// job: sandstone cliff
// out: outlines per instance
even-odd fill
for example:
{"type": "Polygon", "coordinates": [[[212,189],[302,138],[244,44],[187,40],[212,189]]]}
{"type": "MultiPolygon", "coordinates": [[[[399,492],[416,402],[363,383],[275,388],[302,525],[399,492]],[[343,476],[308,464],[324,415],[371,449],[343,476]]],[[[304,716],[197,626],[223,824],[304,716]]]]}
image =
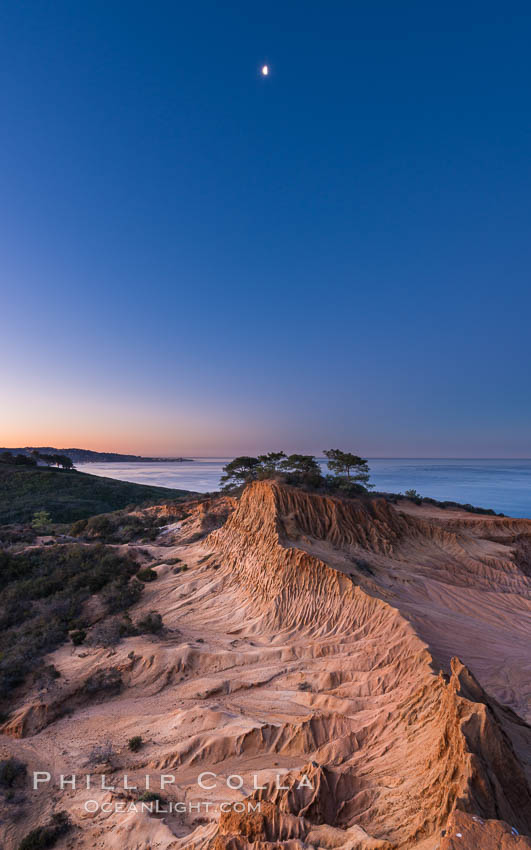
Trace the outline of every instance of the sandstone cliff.
{"type": "Polygon", "coordinates": [[[22,802],[19,818],[3,818],[4,848],[17,848],[22,835],[56,809],[67,809],[74,828],[58,847],[196,848],[200,850],[300,850],[307,847],[352,850],[476,850],[531,848],[529,680],[531,522],[420,508],[404,502],[394,506],[381,499],[343,500],[320,496],[273,482],[257,482],[246,489],[240,500],[207,500],[181,511],[147,550],[158,574],[132,613],[160,611],[167,629],[160,637],[131,636],[112,649],[63,647],[48,658],[62,674],[52,686],[23,694],[3,729],[2,756],[17,755],[31,769],[69,773],[106,772],[117,790],[93,792],[98,802],[135,801],[141,794],[118,787],[124,770],[139,787],[146,774],[174,773],[176,779],[162,794],[167,801],[197,804],[206,799],[213,804],[209,812],[191,810],[157,816],[83,811],[87,791],[45,789],[22,802]],[[119,688],[87,696],[86,680],[112,669],[119,678],[119,688]],[[103,741],[112,745],[105,765],[94,765],[89,752],[103,741]],[[201,770],[216,774],[215,787],[205,792],[196,783],[201,770]],[[140,733],[145,743],[137,755],[127,750],[127,739],[140,733]],[[229,788],[226,779],[242,775],[242,788],[229,788]],[[244,812],[230,807],[235,800],[244,805],[244,812]]]}

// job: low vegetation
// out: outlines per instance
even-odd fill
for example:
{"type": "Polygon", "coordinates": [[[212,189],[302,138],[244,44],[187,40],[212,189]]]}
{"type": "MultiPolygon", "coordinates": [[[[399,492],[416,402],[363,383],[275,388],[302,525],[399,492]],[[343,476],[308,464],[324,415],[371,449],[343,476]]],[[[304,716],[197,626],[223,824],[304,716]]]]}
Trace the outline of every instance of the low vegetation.
{"type": "Polygon", "coordinates": [[[143,739],[139,734],[130,738],[128,742],[128,746],[129,750],[135,753],[139,751],[143,745],[143,739]]]}
{"type": "Polygon", "coordinates": [[[125,631],[121,621],[115,617],[110,618],[106,618],[95,625],[86,639],[86,643],[90,646],[95,646],[112,647],[116,646],[124,635],[125,631]]]}
{"type": "Polygon", "coordinates": [[[101,595],[108,613],[116,613],[124,610],[139,601],[143,588],[143,584],[136,579],[129,580],[127,574],[122,574],[106,584],[101,591],[101,595]]]}
{"type": "Polygon", "coordinates": [[[189,496],[188,491],[136,484],[70,470],[37,466],[24,456],[24,461],[18,462],[11,454],[9,459],[3,459],[0,463],[0,525],[11,523],[30,523],[37,512],[46,511],[54,523],[69,523],[95,515],[123,509],[130,505],[158,504],[183,500],[189,496]]]}
{"type": "Polygon", "coordinates": [[[0,789],[12,789],[15,785],[20,784],[25,780],[27,769],[25,763],[14,757],[11,757],[0,761],[0,789]]]}
{"type": "Polygon", "coordinates": [[[9,525],[0,525],[0,548],[10,548],[17,547],[22,548],[35,542],[37,534],[29,525],[11,524],[9,525]]]}
{"type": "Polygon", "coordinates": [[[151,514],[124,510],[111,513],[93,516],[87,519],[80,519],[72,525],[70,530],[72,535],[89,541],[94,540],[99,540],[106,543],[127,543],[136,540],[147,542],[155,539],[160,532],[160,527],[166,523],[165,518],[151,514]]]}
{"type": "Polygon", "coordinates": [[[142,581],[146,583],[152,582],[157,579],[157,572],[153,569],[149,567],[142,568],[137,574],[137,578],[142,581]]]}
{"type": "Polygon", "coordinates": [[[112,696],[118,694],[122,688],[123,683],[120,671],[115,667],[111,667],[106,669],[99,669],[88,677],[83,684],[83,689],[84,693],[92,697],[96,695],[112,696]]]}
{"type": "Polygon", "coordinates": [[[33,450],[30,454],[19,453],[15,454],[5,450],[0,453],[0,463],[5,464],[11,464],[36,467],[39,462],[51,466],[57,466],[66,469],[72,469],[74,465],[72,461],[67,455],[56,453],[42,453],[37,450],[33,450]]]}
{"type": "Polygon", "coordinates": [[[152,791],[145,791],[138,797],[138,801],[144,803],[157,803],[161,806],[165,805],[166,800],[160,793],[152,791]]]}
{"type": "Polygon", "coordinates": [[[49,823],[46,825],[38,827],[27,834],[20,844],[18,850],[42,850],[53,847],[61,837],[65,835],[70,830],[71,826],[70,821],[66,812],[58,812],[53,815],[49,823]]]}
{"type": "Polygon", "coordinates": [[[105,764],[111,762],[115,754],[113,744],[109,739],[100,744],[94,745],[89,753],[86,765],[90,765],[105,764]]]}
{"type": "Polygon", "coordinates": [[[34,531],[38,534],[47,534],[51,529],[52,519],[48,511],[44,510],[40,510],[35,513],[32,519],[31,526],[34,531]]]}
{"type": "MultiPolygon", "coordinates": [[[[421,496],[416,490],[406,490],[404,494],[406,498],[410,499],[419,505],[423,504],[430,505],[444,509],[454,509],[484,515],[504,517],[505,515],[492,509],[474,506],[468,503],[461,503],[451,500],[445,500],[441,501],[430,497],[421,496]]],[[[392,494],[392,500],[396,502],[400,498],[400,494],[392,494]]],[[[387,496],[389,494],[382,494],[387,496]]]]}
{"type": "Polygon", "coordinates": [[[8,451],[2,451],[0,454],[0,464],[4,464],[22,466],[30,466],[34,467],[38,464],[35,458],[21,453],[13,454],[8,451]]]}
{"type": "Polygon", "coordinates": [[[163,622],[160,613],[151,611],[137,622],[136,626],[140,633],[160,634],[163,629],[163,622]]]}
{"type": "Polygon", "coordinates": [[[122,555],[102,545],[86,546],[72,544],[31,549],[19,554],[0,551],[0,573],[2,577],[2,587],[0,593],[0,698],[6,698],[12,690],[23,682],[27,674],[44,654],[54,650],[72,633],[73,643],[82,642],[82,635],[86,626],[83,622],[83,605],[92,594],[99,594],[107,614],[123,611],[140,598],[144,584],[133,578],[139,566],[130,556],[122,555]]]}
{"type": "Polygon", "coordinates": [[[70,633],[70,638],[74,646],[78,646],[82,644],[85,640],[87,636],[87,633],[85,629],[76,629],[70,633]]]}
{"type": "Polygon", "coordinates": [[[164,630],[162,616],[157,611],[150,611],[134,623],[127,612],[119,616],[104,618],[93,627],[86,639],[86,643],[91,646],[115,647],[123,638],[137,636],[143,634],[160,635],[164,630]]]}

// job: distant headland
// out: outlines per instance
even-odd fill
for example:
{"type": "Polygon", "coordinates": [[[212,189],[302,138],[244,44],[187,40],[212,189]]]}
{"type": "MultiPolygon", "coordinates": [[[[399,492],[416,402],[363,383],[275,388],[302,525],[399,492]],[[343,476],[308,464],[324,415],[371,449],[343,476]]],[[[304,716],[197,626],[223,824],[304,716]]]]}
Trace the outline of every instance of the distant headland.
{"type": "Polygon", "coordinates": [[[75,448],[33,447],[26,446],[21,448],[0,448],[0,452],[9,452],[14,455],[20,454],[30,456],[35,452],[42,454],[54,454],[63,455],[70,458],[74,464],[79,463],[107,462],[111,463],[122,462],[189,462],[193,459],[181,457],[147,457],[130,454],[123,454],[112,452],[99,452],[90,450],[75,448]]]}

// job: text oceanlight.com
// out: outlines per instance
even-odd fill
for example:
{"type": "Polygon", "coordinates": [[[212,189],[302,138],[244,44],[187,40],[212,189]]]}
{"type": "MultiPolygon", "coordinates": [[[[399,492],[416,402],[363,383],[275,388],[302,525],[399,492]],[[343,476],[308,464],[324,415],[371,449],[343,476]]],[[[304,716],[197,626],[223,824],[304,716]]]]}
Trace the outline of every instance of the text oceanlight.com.
{"type": "Polygon", "coordinates": [[[240,813],[247,812],[252,813],[261,811],[261,802],[249,800],[242,801],[215,803],[208,801],[183,802],[179,801],[163,801],[157,799],[148,801],[123,801],[101,802],[97,800],[87,800],[83,806],[84,810],[89,813],[95,813],[100,811],[106,814],[111,813],[142,813],[146,812],[151,814],[186,813],[193,813],[236,812],[240,813]]]}

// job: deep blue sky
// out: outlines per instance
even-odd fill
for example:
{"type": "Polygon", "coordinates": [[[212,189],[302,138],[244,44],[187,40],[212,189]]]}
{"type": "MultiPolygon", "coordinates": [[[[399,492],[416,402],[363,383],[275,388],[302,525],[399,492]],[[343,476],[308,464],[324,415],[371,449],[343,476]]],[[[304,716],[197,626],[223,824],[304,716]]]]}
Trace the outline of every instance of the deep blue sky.
{"type": "Polygon", "coordinates": [[[4,2],[0,14],[0,197],[2,406],[1,444],[47,443],[163,453],[231,454],[277,448],[316,452],[335,444],[371,456],[530,456],[531,168],[531,8],[528,3],[324,2],[89,2],[4,2]],[[272,68],[268,79],[258,73],[264,61],[272,68]]]}

